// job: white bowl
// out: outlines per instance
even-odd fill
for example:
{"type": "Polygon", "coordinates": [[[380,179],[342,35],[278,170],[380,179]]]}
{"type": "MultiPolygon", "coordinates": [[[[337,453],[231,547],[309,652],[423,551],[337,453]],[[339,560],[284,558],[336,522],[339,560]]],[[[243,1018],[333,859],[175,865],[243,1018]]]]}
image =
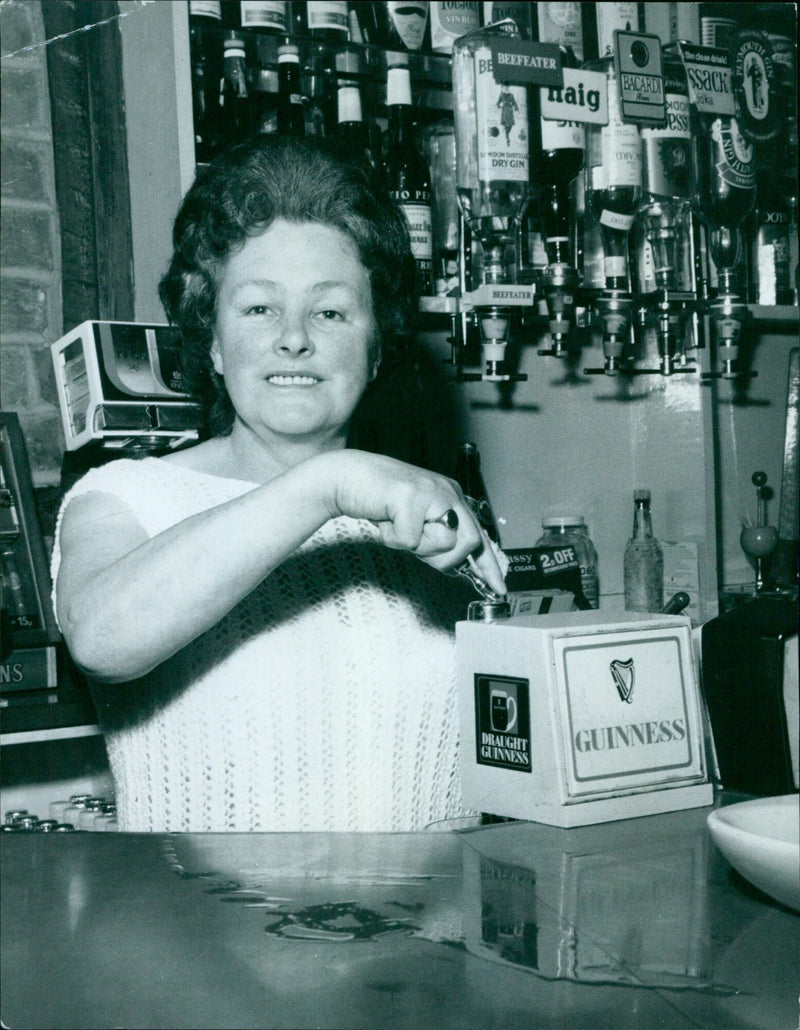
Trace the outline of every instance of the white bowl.
{"type": "Polygon", "coordinates": [[[774,899],[800,912],[800,799],[797,794],[784,796],[759,799],[722,807],[711,812],[707,821],[713,841],[728,861],[744,878],[774,899]]]}

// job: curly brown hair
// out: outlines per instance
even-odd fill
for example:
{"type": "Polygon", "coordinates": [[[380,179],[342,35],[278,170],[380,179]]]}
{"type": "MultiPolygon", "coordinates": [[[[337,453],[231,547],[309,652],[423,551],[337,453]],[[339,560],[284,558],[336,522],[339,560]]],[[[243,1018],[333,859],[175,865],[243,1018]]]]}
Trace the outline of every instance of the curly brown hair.
{"type": "Polygon", "coordinates": [[[271,134],[228,148],[202,169],[181,203],[173,228],[173,256],[159,284],[159,294],[169,321],[182,331],[184,387],[203,405],[207,432],[213,436],[229,434],[235,414],[222,378],[214,371],[210,354],[215,321],[218,278],[228,256],[249,238],[264,232],[275,219],[319,223],[338,229],[353,241],[370,278],[377,331],[374,355],[402,346],[408,334],[417,305],[416,274],[404,215],[378,183],[339,152],[334,144],[317,138],[290,138],[271,134]]]}

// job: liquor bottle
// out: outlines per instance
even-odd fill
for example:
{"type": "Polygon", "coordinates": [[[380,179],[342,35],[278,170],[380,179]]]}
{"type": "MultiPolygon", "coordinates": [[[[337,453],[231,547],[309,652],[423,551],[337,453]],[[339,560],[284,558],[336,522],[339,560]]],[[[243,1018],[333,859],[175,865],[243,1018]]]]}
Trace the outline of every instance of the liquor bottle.
{"type": "Polygon", "coordinates": [[[430,2],[429,7],[429,48],[435,53],[451,54],[454,40],[480,27],[480,4],[476,2],[453,3],[449,2],[430,2]]]}
{"type": "Polygon", "coordinates": [[[309,65],[301,79],[304,87],[303,92],[306,98],[305,113],[305,134],[314,136],[327,137],[332,135],[336,123],[335,96],[332,74],[324,48],[312,53],[309,65]]]}
{"type": "Polygon", "coordinates": [[[625,610],[637,612],[661,612],[663,605],[663,553],[658,541],[653,535],[651,511],[651,492],[645,489],[636,489],[634,493],[634,517],[632,537],[627,542],[624,554],[624,588],[625,610]]]}
{"type": "MultiPolygon", "coordinates": [[[[539,205],[539,222],[544,238],[548,264],[564,263],[574,266],[574,255],[570,255],[571,223],[571,185],[583,168],[585,151],[585,129],[580,123],[545,119],[539,114],[531,119],[533,145],[532,156],[533,176],[538,182],[540,192],[539,205]]],[[[578,62],[572,50],[561,46],[563,68],[578,68],[578,62]]]]}
{"type": "Polygon", "coordinates": [[[336,135],[337,145],[342,157],[362,168],[369,175],[374,171],[374,158],[370,144],[368,128],[363,118],[361,97],[359,87],[352,85],[340,85],[337,92],[337,122],[336,135]]]}
{"type": "Polygon", "coordinates": [[[734,115],[700,114],[692,104],[691,111],[693,195],[692,200],[694,211],[707,228],[709,249],[717,271],[721,291],[735,292],[735,271],[742,248],[741,226],[754,207],[756,191],[756,172],[754,147],[742,134],[734,115]]]}
{"type": "Polygon", "coordinates": [[[220,86],[223,76],[223,54],[221,30],[221,11],[220,0],[191,0],[189,8],[191,75],[192,83],[193,118],[195,137],[195,158],[198,163],[207,163],[221,144],[221,128],[219,120],[219,104],[220,86]]]}
{"type": "Polygon", "coordinates": [[[349,18],[348,3],[335,0],[309,0],[305,3],[293,3],[293,30],[301,35],[309,35],[313,40],[329,43],[346,43],[349,39],[349,18]]]}
{"type": "MultiPolygon", "coordinates": [[[[551,3],[536,4],[535,22],[533,27],[539,42],[546,43],[554,43],[571,49],[577,61],[576,68],[583,59],[584,50],[583,29],[583,9],[589,5],[578,2],[557,2],[551,3]]],[[[604,4],[605,7],[618,5],[604,4]]]]}
{"type": "Polygon", "coordinates": [[[289,31],[289,3],[278,0],[240,0],[240,13],[241,27],[269,34],[286,36],[289,31]]]}
{"type": "Polygon", "coordinates": [[[428,33],[429,2],[394,2],[358,3],[356,9],[360,28],[365,41],[391,51],[419,51],[423,49],[428,33]]]}
{"type": "Polygon", "coordinates": [[[464,35],[454,45],[452,64],[457,165],[456,176],[459,204],[474,236],[480,241],[484,257],[483,279],[488,283],[506,282],[505,253],[507,245],[513,242],[516,229],[527,205],[529,182],[529,137],[527,92],[524,87],[495,82],[492,69],[492,44],[505,38],[518,39],[519,33],[512,19],[464,35]]]}
{"type": "Polygon", "coordinates": [[[627,290],[628,272],[627,248],[628,236],[638,209],[642,188],[642,164],[640,131],[636,125],[624,122],[621,115],[619,86],[613,57],[607,57],[591,66],[605,73],[608,93],[608,124],[601,126],[591,125],[587,132],[586,187],[587,199],[598,222],[602,242],[605,285],[608,290],[627,290]]]}
{"type": "Polygon", "coordinates": [[[416,264],[419,290],[422,296],[434,296],[433,277],[431,190],[430,173],[426,159],[417,147],[414,136],[413,109],[411,105],[410,73],[407,67],[390,67],[387,74],[387,95],[388,127],[387,144],[382,163],[382,174],[389,193],[402,209],[409,227],[412,251],[416,264]]]}
{"type": "Polygon", "coordinates": [[[455,135],[452,120],[448,118],[437,122],[427,127],[424,133],[424,152],[431,175],[431,209],[434,255],[434,275],[436,294],[446,295],[459,288],[459,264],[460,218],[455,185],[455,135]]]}
{"type": "Polygon", "coordinates": [[[535,6],[526,0],[514,2],[493,2],[493,0],[485,0],[482,4],[482,17],[484,26],[510,18],[515,21],[521,38],[531,40],[532,36],[532,13],[535,6]]]}
{"type": "Polygon", "coordinates": [[[679,59],[665,57],[663,67],[667,123],[663,128],[643,127],[641,131],[642,144],[643,186],[641,213],[644,235],[640,252],[640,289],[690,289],[691,285],[685,278],[682,245],[685,241],[685,214],[691,199],[691,141],[688,88],[684,66],[679,59]]]}
{"type": "Polygon", "coordinates": [[[277,132],[278,83],[278,74],[274,69],[261,66],[257,70],[252,81],[252,91],[256,112],[256,131],[260,134],[268,134],[277,132]]]}
{"type": "Polygon", "coordinates": [[[224,76],[222,80],[219,102],[223,131],[226,142],[238,142],[248,139],[257,133],[256,110],[248,91],[244,40],[240,32],[226,32],[223,43],[224,53],[224,76]]]}
{"type": "Polygon", "coordinates": [[[614,32],[620,30],[636,32],[640,31],[640,4],[633,2],[599,2],[581,4],[583,14],[584,56],[587,61],[595,61],[614,55],[614,32]]]}
{"type": "MultiPolygon", "coordinates": [[[[534,282],[546,264],[571,264],[569,256],[571,202],[570,197],[571,184],[584,166],[585,130],[579,122],[546,120],[541,116],[540,99],[542,90],[532,90],[530,95],[531,157],[531,203],[523,223],[520,246],[521,279],[534,282]]],[[[576,42],[582,52],[581,5],[577,3],[537,4],[532,24],[532,37],[535,41],[560,45],[563,67],[578,68],[579,61],[574,49],[576,42]]]]}
{"type": "Polygon", "coordinates": [[[753,303],[763,305],[777,305],[792,304],[794,299],[791,277],[791,217],[790,197],[785,189],[784,178],[779,172],[779,165],[763,167],[757,174],[756,202],[754,214],[755,229],[751,243],[751,292],[750,299],[753,303]]]}
{"type": "Polygon", "coordinates": [[[277,132],[283,135],[300,136],[305,135],[305,115],[300,83],[299,48],[292,44],[283,44],[278,49],[278,89],[277,132]]]}
{"type": "Polygon", "coordinates": [[[480,456],[476,443],[466,442],[459,445],[457,452],[455,478],[462,491],[478,522],[489,538],[499,546],[500,540],[496,522],[481,471],[480,456]]]}

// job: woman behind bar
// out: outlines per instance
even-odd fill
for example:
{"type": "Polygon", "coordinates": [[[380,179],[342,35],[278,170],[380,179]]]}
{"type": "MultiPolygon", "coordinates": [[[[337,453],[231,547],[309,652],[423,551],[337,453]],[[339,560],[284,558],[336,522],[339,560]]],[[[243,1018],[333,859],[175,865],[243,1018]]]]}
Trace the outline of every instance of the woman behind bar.
{"type": "Polygon", "coordinates": [[[266,137],[226,152],[199,176],[181,205],[174,227],[174,254],[160,287],[165,310],[183,334],[188,384],[206,405],[209,435],[203,442],[165,456],[117,460],[89,471],[68,493],[62,505],[53,559],[54,603],[67,646],[91,684],[116,786],[120,829],[131,831],[412,830],[463,816],[458,768],[453,626],[465,608],[458,581],[441,575],[473,554],[483,577],[498,593],[505,590],[496,558],[453,482],[426,470],[346,446],[351,418],[386,349],[405,333],[415,305],[414,267],[402,214],[355,169],[339,161],[321,143],[266,137]],[[452,508],[457,527],[436,521],[452,508]]]}

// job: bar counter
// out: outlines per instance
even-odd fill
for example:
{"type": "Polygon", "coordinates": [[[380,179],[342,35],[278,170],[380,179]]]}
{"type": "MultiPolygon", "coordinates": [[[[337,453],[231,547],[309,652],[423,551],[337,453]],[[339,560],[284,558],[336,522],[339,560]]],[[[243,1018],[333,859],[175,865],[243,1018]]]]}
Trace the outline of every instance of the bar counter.
{"type": "Polygon", "coordinates": [[[509,1028],[706,1028],[785,1030],[798,1026],[800,916],[769,900],[735,874],[709,838],[706,808],[568,830],[523,822],[414,834],[2,834],[2,1025],[6,1028],[279,1028],[509,1028]]]}

